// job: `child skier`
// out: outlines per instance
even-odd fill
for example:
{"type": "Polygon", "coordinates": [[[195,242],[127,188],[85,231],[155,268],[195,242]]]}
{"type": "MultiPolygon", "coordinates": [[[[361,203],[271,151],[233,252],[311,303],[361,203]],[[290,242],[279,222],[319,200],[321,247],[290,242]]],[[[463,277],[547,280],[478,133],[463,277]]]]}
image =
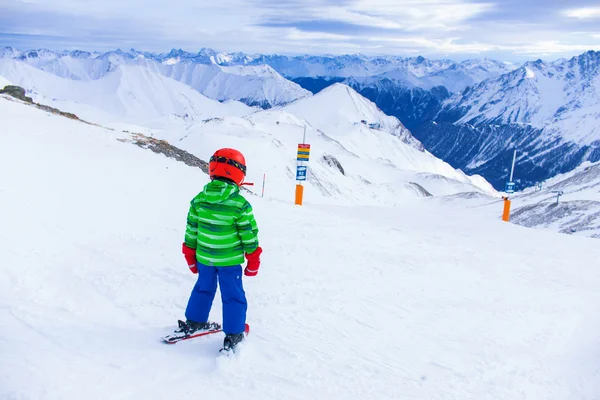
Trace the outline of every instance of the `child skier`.
{"type": "Polygon", "coordinates": [[[208,321],[209,314],[219,281],[223,306],[223,331],[225,335],[223,350],[234,350],[236,346],[245,337],[247,302],[242,283],[242,263],[247,259],[244,276],[257,276],[262,250],[258,242],[258,229],[250,203],[241,195],[239,187],[243,184],[246,173],[245,158],[238,150],[226,148],[216,151],[209,161],[209,173],[211,180],[197,196],[193,199],[188,213],[185,237],[182,250],[191,272],[198,275],[198,279],[193,289],[185,312],[186,322],[179,321],[180,328],[179,332],[188,335],[204,330],[219,328],[219,324],[208,321]]]}

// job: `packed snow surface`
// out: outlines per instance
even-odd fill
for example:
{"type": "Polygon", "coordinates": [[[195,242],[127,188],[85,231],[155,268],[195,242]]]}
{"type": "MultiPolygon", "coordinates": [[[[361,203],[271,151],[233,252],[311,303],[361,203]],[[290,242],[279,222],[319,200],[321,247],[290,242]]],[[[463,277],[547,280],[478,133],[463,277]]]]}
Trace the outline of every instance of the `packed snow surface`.
{"type": "MultiPolygon", "coordinates": [[[[322,204],[317,198],[301,207],[293,206],[287,188],[274,188],[271,198],[247,195],[255,208],[264,253],[258,277],[243,279],[249,302],[250,335],[234,359],[216,358],[223,338],[217,335],[168,347],[157,339],[170,331],[182,314],[194,281],[180,252],[189,202],[208,180],[204,172],[116,139],[126,134],[66,119],[0,97],[0,168],[6,172],[0,182],[0,344],[0,398],[5,399],[160,399],[361,399],[594,400],[600,392],[600,316],[596,307],[600,302],[600,249],[596,240],[533,230],[501,222],[496,214],[412,198],[391,207],[322,204]]],[[[221,321],[221,308],[218,294],[211,317],[221,321]]]]}

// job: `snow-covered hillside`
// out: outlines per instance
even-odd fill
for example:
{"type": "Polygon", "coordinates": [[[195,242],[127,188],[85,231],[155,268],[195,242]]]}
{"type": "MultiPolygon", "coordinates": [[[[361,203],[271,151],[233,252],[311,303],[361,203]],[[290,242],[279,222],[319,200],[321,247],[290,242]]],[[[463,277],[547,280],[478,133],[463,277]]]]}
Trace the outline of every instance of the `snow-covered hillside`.
{"type": "Polygon", "coordinates": [[[27,89],[37,101],[74,113],[86,120],[108,124],[123,122],[141,125],[152,128],[177,123],[191,123],[198,120],[229,115],[247,115],[255,110],[239,102],[230,102],[223,104],[202,95],[188,86],[139,66],[121,65],[99,79],[86,81],[61,78],[18,61],[0,59],[0,75],[6,76],[14,83],[27,89]]]}
{"type": "Polygon", "coordinates": [[[360,123],[373,129],[386,131],[399,138],[404,142],[422,151],[422,146],[410,134],[397,118],[387,116],[372,102],[363,97],[350,87],[340,84],[335,84],[313,97],[297,101],[283,108],[284,110],[308,120],[314,127],[326,131],[336,131],[343,132],[350,125],[354,126],[360,123]],[[321,112],[326,109],[330,112],[321,112]]]}
{"type": "Polygon", "coordinates": [[[203,149],[217,147],[237,147],[254,160],[248,179],[259,184],[267,173],[267,196],[272,188],[284,189],[284,199],[294,194],[297,144],[302,143],[305,125],[307,143],[311,144],[311,160],[308,165],[308,179],[305,197],[307,202],[347,202],[363,204],[399,204],[407,198],[475,191],[497,196],[491,185],[478,177],[469,177],[423,150],[421,144],[415,140],[396,118],[385,115],[373,104],[345,85],[335,85],[314,96],[299,100],[284,107],[255,113],[243,118],[218,118],[189,126],[183,136],[177,131],[165,134],[164,138],[190,152],[205,158],[211,156],[203,149]]]}
{"type": "MultiPolygon", "coordinates": [[[[449,208],[429,202],[404,202],[395,207],[291,206],[291,199],[276,201],[250,196],[260,228],[261,246],[265,249],[258,277],[244,278],[251,334],[234,359],[215,359],[223,338],[217,335],[168,347],[158,341],[181,317],[196,276],[191,275],[180,252],[189,202],[208,179],[200,170],[120,141],[121,133],[59,117],[0,97],[0,169],[11,172],[0,181],[0,276],[0,398],[48,400],[86,398],[197,399],[199,395],[212,399],[360,399],[595,400],[600,390],[598,315],[600,272],[596,266],[600,253],[597,241],[529,229],[488,219],[455,206],[449,208]]],[[[221,301],[215,301],[211,319],[221,321],[221,301]]],[[[250,170],[254,169],[255,154],[247,159],[250,170]]]]}
{"type": "MultiPolygon", "coordinates": [[[[585,162],[574,170],[554,177],[536,186],[519,191],[510,196],[511,202],[510,222],[519,225],[531,228],[542,229],[564,234],[600,239],[600,163],[593,163],[585,162]]],[[[432,202],[470,208],[475,213],[479,213],[482,218],[500,219],[503,209],[503,200],[480,193],[470,193],[464,192],[428,199],[432,202]]]]}
{"type": "Polygon", "coordinates": [[[592,237],[600,239],[600,163],[591,163],[587,162],[571,172],[559,175],[543,183],[541,188],[530,188],[520,193],[515,197],[514,201],[517,206],[513,212],[511,221],[522,226],[550,229],[563,233],[592,237]]]}

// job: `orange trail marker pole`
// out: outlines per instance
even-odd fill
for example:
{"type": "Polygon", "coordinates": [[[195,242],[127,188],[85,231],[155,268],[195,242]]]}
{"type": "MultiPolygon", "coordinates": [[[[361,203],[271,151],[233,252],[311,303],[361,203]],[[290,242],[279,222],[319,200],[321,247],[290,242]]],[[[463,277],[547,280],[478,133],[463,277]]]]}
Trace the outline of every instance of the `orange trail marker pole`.
{"type": "Polygon", "coordinates": [[[508,222],[510,218],[510,214],[511,202],[507,197],[505,198],[504,199],[504,206],[502,218],[503,221],[508,222]]]}
{"type": "Polygon", "coordinates": [[[304,187],[302,185],[298,184],[296,185],[295,200],[295,205],[300,205],[301,207],[303,200],[303,191],[304,187]]]}

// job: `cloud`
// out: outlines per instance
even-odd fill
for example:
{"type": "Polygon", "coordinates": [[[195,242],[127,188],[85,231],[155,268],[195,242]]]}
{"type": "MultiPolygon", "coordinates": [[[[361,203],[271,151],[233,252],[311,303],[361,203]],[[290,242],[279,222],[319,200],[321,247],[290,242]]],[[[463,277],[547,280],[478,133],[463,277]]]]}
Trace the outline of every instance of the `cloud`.
{"type": "Polygon", "coordinates": [[[352,36],[345,35],[335,34],[323,32],[309,32],[303,31],[292,27],[284,37],[291,40],[314,40],[321,41],[325,40],[338,41],[346,41],[351,40],[352,36]]]}
{"type": "Polygon", "coordinates": [[[391,21],[402,21],[400,25],[410,31],[420,29],[429,29],[433,28],[443,30],[458,29],[469,20],[494,8],[494,4],[489,4],[477,2],[454,0],[406,0],[402,1],[388,0],[358,0],[351,9],[358,13],[371,13],[381,18],[385,18],[391,21]]]}
{"type": "Polygon", "coordinates": [[[174,47],[193,51],[205,46],[224,51],[237,51],[290,54],[314,53],[419,54],[431,57],[453,57],[457,59],[478,55],[518,60],[544,53],[560,56],[573,55],[585,49],[600,49],[597,22],[593,16],[598,12],[597,0],[570,0],[571,8],[566,11],[562,0],[290,0],[283,2],[276,0],[127,0],[0,0],[0,45],[19,45],[23,48],[80,48],[86,50],[101,50],[133,47],[150,51],[167,51],[174,47]]]}
{"type": "Polygon", "coordinates": [[[528,54],[532,55],[536,54],[541,55],[546,55],[576,52],[576,53],[583,52],[590,50],[590,46],[583,44],[573,44],[563,43],[556,41],[546,41],[544,42],[537,42],[523,46],[507,47],[507,49],[512,51],[517,54],[528,54]]]}
{"type": "Polygon", "coordinates": [[[469,43],[459,43],[459,38],[452,38],[433,40],[422,37],[409,37],[397,38],[376,37],[367,39],[371,42],[380,43],[384,43],[389,46],[394,45],[409,49],[409,52],[422,51],[430,51],[434,50],[442,52],[446,54],[478,54],[499,49],[502,47],[489,44],[475,42],[469,43]]]}
{"type": "Polygon", "coordinates": [[[600,19],[600,7],[587,7],[585,8],[579,8],[571,9],[564,11],[565,15],[572,18],[585,19],[600,19]]]}

